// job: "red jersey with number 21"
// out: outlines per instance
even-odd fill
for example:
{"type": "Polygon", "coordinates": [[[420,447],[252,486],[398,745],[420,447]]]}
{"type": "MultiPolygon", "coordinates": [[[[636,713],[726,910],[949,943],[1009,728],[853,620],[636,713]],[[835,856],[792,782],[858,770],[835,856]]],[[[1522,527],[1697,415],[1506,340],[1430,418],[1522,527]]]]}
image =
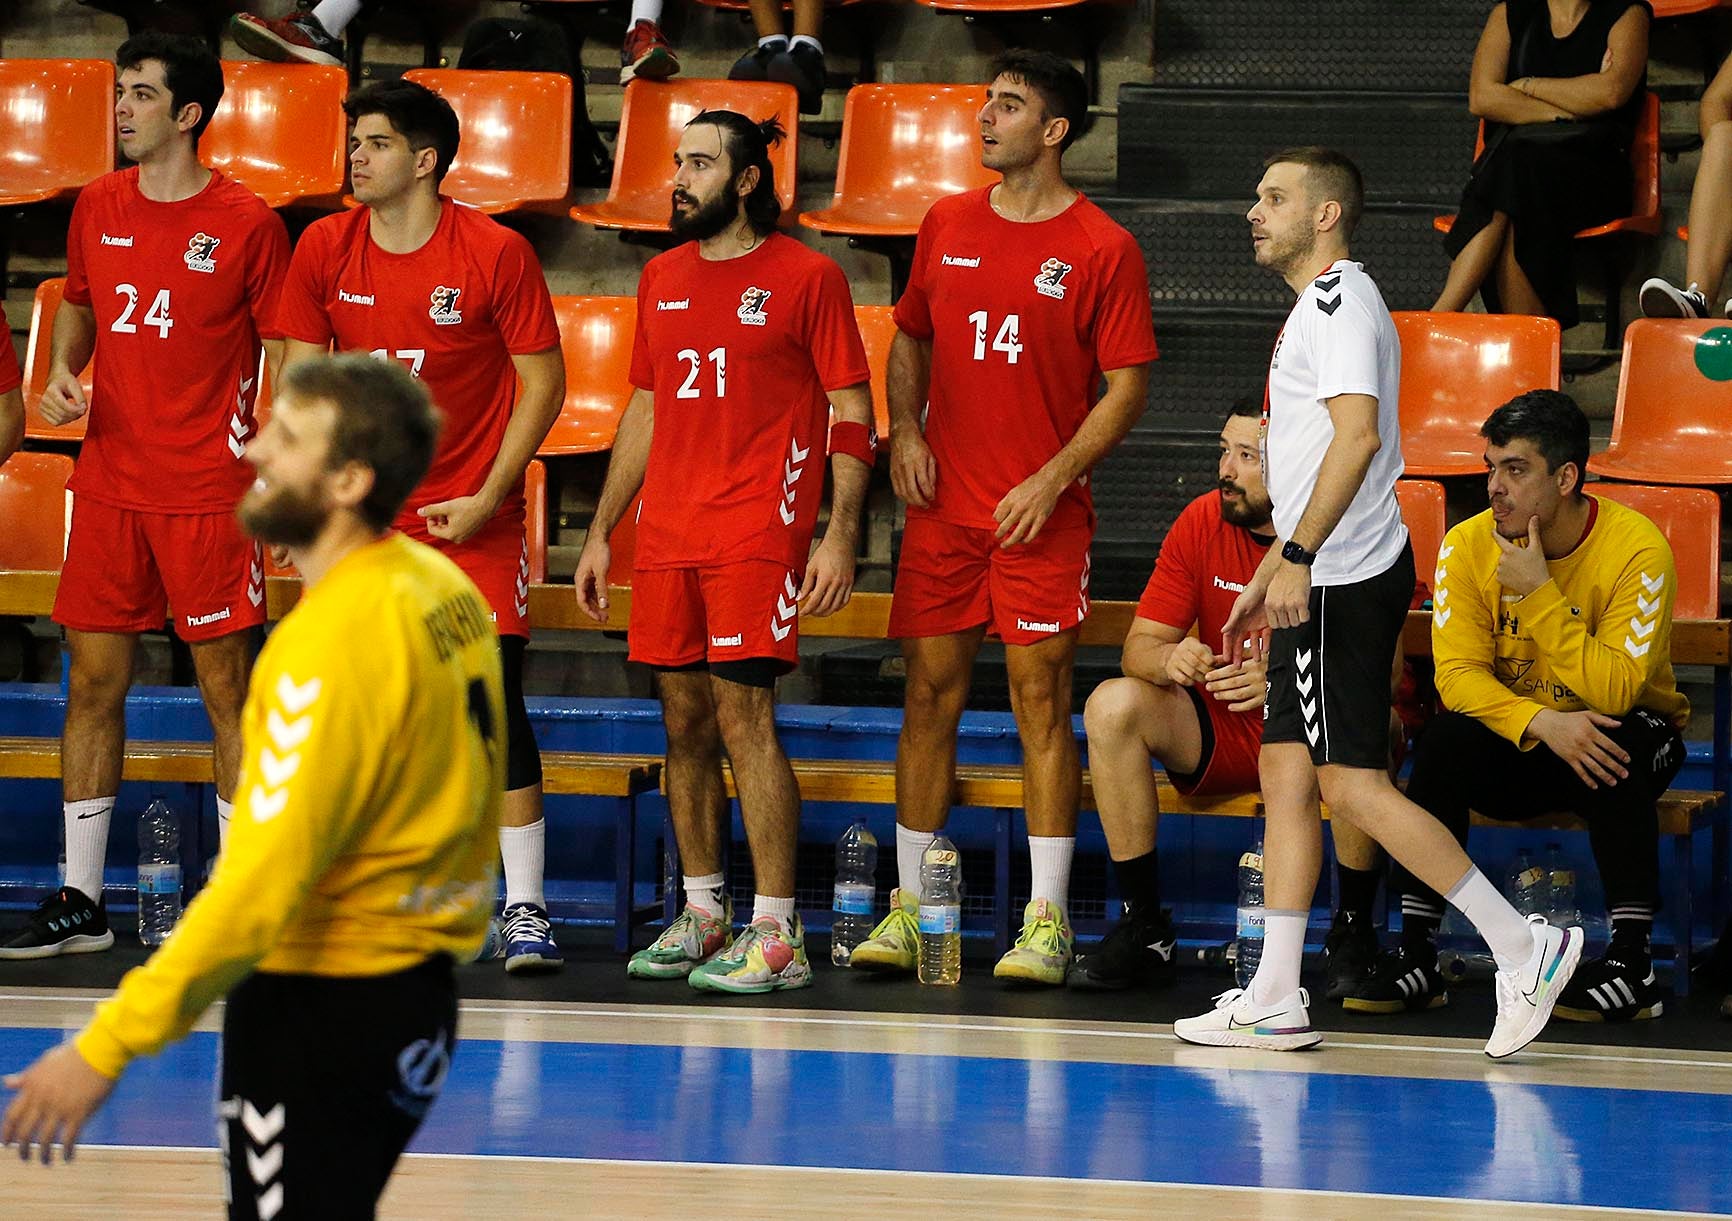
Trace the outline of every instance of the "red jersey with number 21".
{"type": "MultiPolygon", "coordinates": [[[[296,248],[278,317],[283,335],[296,340],[397,359],[426,384],[444,420],[431,470],[408,500],[398,523],[420,526],[414,510],[428,504],[475,494],[483,486],[498,454],[517,396],[517,376],[510,357],[544,352],[559,346],[559,333],[540,266],[527,240],[481,213],[443,198],[441,217],[430,239],[414,252],[394,255],[373,242],[370,232],[371,209],[363,207],[321,220],[307,229],[296,248]]],[[[521,501],[521,491],[500,507],[501,514],[516,510],[521,501]]]]}
{"type": "Polygon", "coordinates": [[[652,259],[640,277],[631,381],[654,394],[654,425],[639,517],[635,562],[638,568],[706,567],[764,558],[803,572],[822,493],[827,446],[828,392],[866,383],[870,377],[846,278],[836,262],[781,234],[772,234],[755,251],[732,259],[706,262],[693,241],[652,259]]]}
{"type": "MultiPolygon", "coordinates": [[[[920,227],[910,280],[894,315],[902,332],[933,345],[925,437],[938,467],[936,492],[929,508],[907,510],[970,528],[995,530],[994,510],[1005,494],[1039,469],[1071,440],[1096,402],[1100,372],[1144,364],[1157,358],[1144,260],[1132,236],[1083,195],[1056,217],[1032,224],[1005,220],[989,204],[990,187],[941,199],[930,208],[920,227]]],[[[1092,500],[1085,475],[1063,492],[1045,529],[1093,526],[1092,500]]]]}

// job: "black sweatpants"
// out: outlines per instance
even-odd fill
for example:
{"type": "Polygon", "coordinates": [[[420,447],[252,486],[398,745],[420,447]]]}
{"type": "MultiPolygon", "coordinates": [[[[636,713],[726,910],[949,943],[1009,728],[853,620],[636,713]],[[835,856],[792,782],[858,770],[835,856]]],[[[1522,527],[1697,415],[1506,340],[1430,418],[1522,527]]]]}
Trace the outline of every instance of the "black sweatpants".
{"type": "Polygon", "coordinates": [[[408,970],[391,975],[352,979],[257,973],[238,986],[227,1002],[223,1033],[221,1127],[230,1217],[250,1221],[364,1221],[371,1218],[396,1162],[444,1084],[456,1043],[457,1002],[451,960],[442,954],[408,970]]]}
{"type": "MultiPolygon", "coordinates": [[[[1635,709],[1607,734],[1630,755],[1629,776],[1614,786],[1589,789],[1567,763],[1542,744],[1524,752],[1471,716],[1445,711],[1430,723],[1417,744],[1407,796],[1444,824],[1465,846],[1471,810],[1502,821],[1521,821],[1547,813],[1572,812],[1584,818],[1609,908],[1631,903],[1659,908],[1659,879],[1657,802],[1685,760],[1681,733],[1670,722],[1646,709],[1635,709]]],[[[1391,890],[1442,905],[1443,899],[1396,862],[1391,875],[1391,890]]]]}

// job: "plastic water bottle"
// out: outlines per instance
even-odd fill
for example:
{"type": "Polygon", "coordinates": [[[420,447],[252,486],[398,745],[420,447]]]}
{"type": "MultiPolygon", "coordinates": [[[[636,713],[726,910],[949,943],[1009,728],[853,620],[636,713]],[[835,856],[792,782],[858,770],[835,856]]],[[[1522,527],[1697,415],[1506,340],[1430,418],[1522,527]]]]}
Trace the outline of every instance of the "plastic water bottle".
{"type": "Polygon", "coordinates": [[[1262,842],[1260,837],[1255,848],[1241,856],[1238,868],[1237,942],[1234,966],[1237,985],[1241,988],[1248,987],[1260,961],[1265,928],[1264,882],[1262,842]]]}
{"type": "Polygon", "coordinates": [[[1548,921],[1554,925],[1564,927],[1580,923],[1580,916],[1576,908],[1576,874],[1564,859],[1561,844],[1547,844],[1544,863],[1549,888],[1548,921]]]}
{"type": "Polygon", "coordinates": [[[875,837],[863,821],[850,825],[837,842],[832,927],[832,963],[838,966],[848,966],[855,946],[871,935],[876,891],[875,875],[878,847],[875,837]]]}
{"type": "Polygon", "coordinates": [[[1506,885],[1506,897],[1522,916],[1547,913],[1550,907],[1550,875],[1546,868],[1535,865],[1526,850],[1519,853],[1506,885]]]}
{"type": "Polygon", "coordinates": [[[940,834],[924,851],[920,867],[921,899],[919,914],[920,948],[918,978],[921,984],[954,985],[960,982],[961,933],[961,878],[960,855],[952,843],[940,834]]]}
{"type": "Polygon", "coordinates": [[[178,821],[165,802],[157,800],[152,802],[140,819],[138,830],[140,846],[137,891],[140,941],[147,946],[158,946],[166,940],[178,921],[182,906],[182,874],[180,862],[178,821]]]}

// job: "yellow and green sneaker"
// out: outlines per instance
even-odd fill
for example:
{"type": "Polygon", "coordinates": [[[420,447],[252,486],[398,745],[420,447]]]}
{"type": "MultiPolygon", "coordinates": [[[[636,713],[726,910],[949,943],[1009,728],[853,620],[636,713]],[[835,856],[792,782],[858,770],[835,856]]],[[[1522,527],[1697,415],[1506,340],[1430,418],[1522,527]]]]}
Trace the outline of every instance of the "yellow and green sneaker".
{"type": "Polygon", "coordinates": [[[628,977],[648,979],[671,979],[687,977],[694,969],[720,952],[728,943],[732,918],[732,900],[724,898],[724,911],[718,916],[687,905],[648,947],[631,956],[627,966],[628,977]]]}
{"type": "Polygon", "coordinates": [[[994,978],[1016,982],[1058,986],[1063,985],[1074,955],[1074,936],[1062,910],[1054,903],[1044,898],[1030,902],[1025,909],[1023,926],[1017,942],[994,967],[994,978]]]}
{"type": "Polygon", "coordinates": [[[809,986],[813,981],[811,967],[804,948],[803,929],[797,913],[787,931],[771,916],[763,916],[747,925],[728,947],[693,970],[688,977],[689,986],[699,990],[752,994],[809,986]]]}
{"type": "Polygon", "coordinates": [[[877,973],[913,973],[918,965],[920,938],[918,924],[919,903],[912,893],[897,887],[891,894],[889,912],[873,931],[870,937],[855,947],[849,964],[852,968],[877,973]]]}

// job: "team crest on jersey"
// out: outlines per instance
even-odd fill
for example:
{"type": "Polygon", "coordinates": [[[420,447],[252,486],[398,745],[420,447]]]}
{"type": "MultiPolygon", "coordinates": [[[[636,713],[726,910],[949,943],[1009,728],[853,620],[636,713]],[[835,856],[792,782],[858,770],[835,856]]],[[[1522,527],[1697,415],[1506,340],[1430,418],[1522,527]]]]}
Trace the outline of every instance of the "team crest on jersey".
{"type": "Polygon", "coordinates": [[[1047,258],[1033,282],[1037,292],[1043,295],[1060,300],[1065,298],[1064,278],[1073,270],[1072,266],[1056,258],[1047,258]]]}
{"type": "Polygon", "coordinates": [[[441,285],[432,290],[429,316],[438,326],[455,325],[462,323],[462,316],[457,306],[462,290],[441,285]]]}
{"type": "Polygon", "coordinates": [[[191,270],[203,273],[214,273],[217,268],[213,255],[221,240],[201,231],[191,237],[184,259],[186,266],[191,270]]]}
{"type": "Polygon", "coordinates": [[[765,304],[772,295],[771,291],[752,286],[743,292],[737,314],[741,323],[746,325],[763,326],[767,324],[765,304]]]}

